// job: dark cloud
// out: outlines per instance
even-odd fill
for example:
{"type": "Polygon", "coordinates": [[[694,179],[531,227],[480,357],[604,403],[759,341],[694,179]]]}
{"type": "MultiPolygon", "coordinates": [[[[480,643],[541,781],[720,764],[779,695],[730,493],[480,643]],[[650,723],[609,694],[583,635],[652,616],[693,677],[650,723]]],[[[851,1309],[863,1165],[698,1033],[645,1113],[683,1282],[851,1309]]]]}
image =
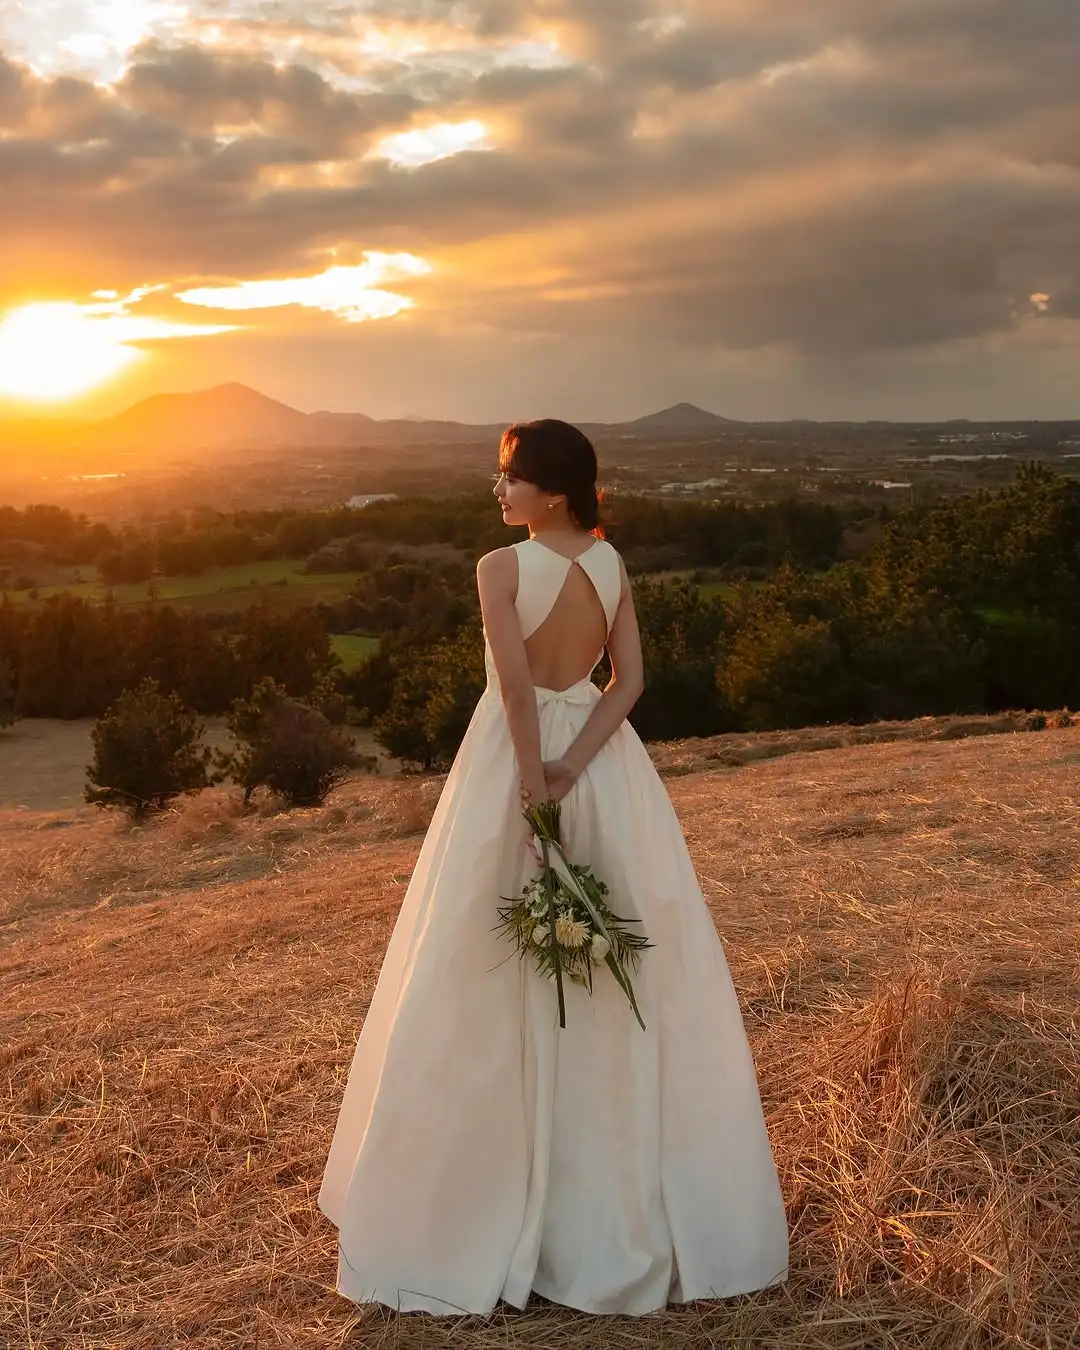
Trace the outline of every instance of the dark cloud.
{"type": "MultiPolygon", "coordinates": [[[[72,78],[48,81],[0,57],[0,246],[45,267],[49,254],[77,252],[95,286],[292,272],[312,267],[334,247],[459,251],[482,240],[491,250],[491,271],[431,289],[460,320],[509,330],[622,332],[635,327],[708,348],[780,347],[832,356],[979,339],[1039,316],[1076,316],[1080,291],[1080,98],[1073,69],[1080,44],[1080,4],[1064,0],[729,0],[686,4],[681,20],[646,0],[476,0],[466,14],[477,44],[476,61],[358,60],[352,82],[340,85],[300,62],[278,64],[256,53],[145,43],[111,90],[72,78]],[[380,135],[423,121],[487,118],[500,146],[404,171],[367,157],[380,135]],[[492,66],[481,45],[555,31],[569,63],[551,68],[492,66]],[[515,278],[511,240],[520,240],[522,277],[558,275],[561,283],[515,278]]],[[[465,9],[449,0],[382,1],[388,21],[463,25],[465,9]]],[[[348,34],[349,9],[311,30],[348,34]]]]}
{"type": "Polygon", "coordinates": [[[136,49],[133,62],[116,88],[116,97],[130,109],[176,123],[188,131],[211,133],[222,127],[255,125],[263,132],[295,141],[317,158],[335,159],[362,149],[375,130],[407,120],[417,101],[407,94],[377,92],[357,94],[336,89],[321,75],[300,65],[279,66],[269,61],[213,52],[193,46],[166,48],[154,42],[136,49]]]}

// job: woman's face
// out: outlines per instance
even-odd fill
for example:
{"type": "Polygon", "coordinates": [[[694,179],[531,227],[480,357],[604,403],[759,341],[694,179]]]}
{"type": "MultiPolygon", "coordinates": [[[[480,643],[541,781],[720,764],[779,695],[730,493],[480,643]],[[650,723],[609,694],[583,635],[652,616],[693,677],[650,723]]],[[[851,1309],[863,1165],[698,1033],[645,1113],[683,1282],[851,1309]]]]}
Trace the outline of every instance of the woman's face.
{"type": "Polygon", "coordinates": [[[543,491],[535,485],[519,478],[509,471],[505,471],[497,477],[493,490],[501,508],[504,524],[519,526],[533,526],[542,521],[548,516],[548,504],[554,499],[552,494],[543,491]]]}

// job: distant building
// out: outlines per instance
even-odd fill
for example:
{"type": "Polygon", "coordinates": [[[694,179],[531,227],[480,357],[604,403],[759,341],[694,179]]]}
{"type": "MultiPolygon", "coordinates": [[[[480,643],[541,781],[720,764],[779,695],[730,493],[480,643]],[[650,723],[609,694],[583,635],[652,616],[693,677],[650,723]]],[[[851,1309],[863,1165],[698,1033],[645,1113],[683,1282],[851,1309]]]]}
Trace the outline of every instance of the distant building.
{"type": "Polygon", "coordinates": [[[396,499],[399,494],[393,493],[379,493],[377,494],[365,494],[355,495],[349,498],[345,505],[350,508],[361,509],[376,501],[396,499]]]}

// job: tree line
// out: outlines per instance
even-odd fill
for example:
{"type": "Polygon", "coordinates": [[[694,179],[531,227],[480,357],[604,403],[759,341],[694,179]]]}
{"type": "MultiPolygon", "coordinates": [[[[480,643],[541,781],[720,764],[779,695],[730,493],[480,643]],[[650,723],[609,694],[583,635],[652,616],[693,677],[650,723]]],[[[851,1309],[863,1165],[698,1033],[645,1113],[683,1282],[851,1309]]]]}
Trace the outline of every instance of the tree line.
{"type": "MultiPolygon", "coordinates": [[[[829,546],[828,517],[800,516],[801,552],[788,551],[763,582],[740,581],[722,598],[705,596],[693,581],[632,576],[648,683],[630,719],[644,739],[945,713],[1079,706],[1080,694],[1080,484],[1039,465],[1028,465],[1009,488],[946,501],[926,511],[883,520],[862,555],[821,567],[829,546]],[[824,534],[813,544],[812,520],[824,534]]],[[[35,607],[0,601],[0,716],[98,716],[126,689],[147,678],[201,714],[222,713],[268,676],[290,695],[371,728],[385,749],[411,764],[432,769],[451,761],[484,685],[483,641],[472,567],[451,553],[392,562],[391,506],[410,548],[474,548],[467,528],[455,539],[432,539],[459,519],[456,501],[378,504],[358,514],[370,525],[368,568],[343,600],[279,615],[261,603],[223,629],[220,620],[153,602],[136,609],[60,596],[35,607]],[[333,659],[328,633],[353,628],[379,635],[379,649],[358,669],[346,674],[333,659]],[[385,529],[384,546],[370,541],[385,529]]],[[[659,524],[679,519],[687,558],[730,556],[737,533],[722,548],[711,543],[716,525],[691,504],[627,503],[611,537],[617,547],[663,548],[659,524]]],[[[780,510],[754,519],[776,522],[779,542],[791,535],[780,510]]],[[[603,663],[594,676],[600,684],[609,673],[603,663]]]]}
{"type": "MultiPolygon", "coordinates": [[[[152,526],[115,528],[50,505],[0,506],[0,589],[27,589],[35,564],[96,569],[105,585],[140,584],[159,576],[198,576],[213,568],[276,560],[308,560],[308,570],[353,570],[367,547],[421,549],[439,546],[457,551],[470,566],[484,553],[515,538],[499,520],[488,491],[442,498],[420,497],[372,502],[362,510],[343,507],[328,511],[281,510],[175,513],[152,526]]],[[[768,571],[786,557],[813,569],[827,568],[887,515],[859,506],[838,507],[801,499],[764,503],[668,501],[618,495],[607,506],[609,530],[632,573],[706,566],[768,571]]]]}
{"type": "MultiPolygon", "coordinates": [[[[867,554],[819,573],[787,559],[763,586],[741,585],[726,599],[706,598],[690,580],[632,579],[646,671],[646,690],[629,717],[643,739],[666,739],[839,722],[1080,705],[1080,484],[1039,465],[1027,465],[1008,489],[951,500],[922,515],[909,514],[889,522],[867,554]]],[[[485,682],[480,624],[474,617],[433,645],[408,626],[383,637],[378,653],[353,676],[354,695],[389,752],[430,769],[450,761],[485,682]]],[[[610,674],[604,663],[593,677],[601,686],[610,674]]]]}

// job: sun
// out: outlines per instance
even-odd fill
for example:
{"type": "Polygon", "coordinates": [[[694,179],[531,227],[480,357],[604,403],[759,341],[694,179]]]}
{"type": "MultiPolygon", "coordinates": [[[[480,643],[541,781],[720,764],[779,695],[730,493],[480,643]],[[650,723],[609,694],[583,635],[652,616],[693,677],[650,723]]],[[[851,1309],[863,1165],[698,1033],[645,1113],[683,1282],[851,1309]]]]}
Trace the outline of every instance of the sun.
{"type": "Polygon", "coordinates": [[[163,287],[142,287],[121,298],[116,292],[94,292],[98,302],[82,304],[68,301],[33,302],[11,311],[0,322],[0,393],[22,401],[59,402],[79,396],[112,379],[149,354],[140,344],[178,338],[204,337],[236,331],[236,324],[193,325],[129,311],[147,295],[163,287]]]}
{"type": "Polygon", "coordinates": [[[77,304],[68,302],[38,302],[13,310],[0,323],[0,392],[17,399],[43,402],[62,401],[80,395],[115,377],[144,355],[139,349],[123,344],[103,321],[85,313],[77,304]]]}

